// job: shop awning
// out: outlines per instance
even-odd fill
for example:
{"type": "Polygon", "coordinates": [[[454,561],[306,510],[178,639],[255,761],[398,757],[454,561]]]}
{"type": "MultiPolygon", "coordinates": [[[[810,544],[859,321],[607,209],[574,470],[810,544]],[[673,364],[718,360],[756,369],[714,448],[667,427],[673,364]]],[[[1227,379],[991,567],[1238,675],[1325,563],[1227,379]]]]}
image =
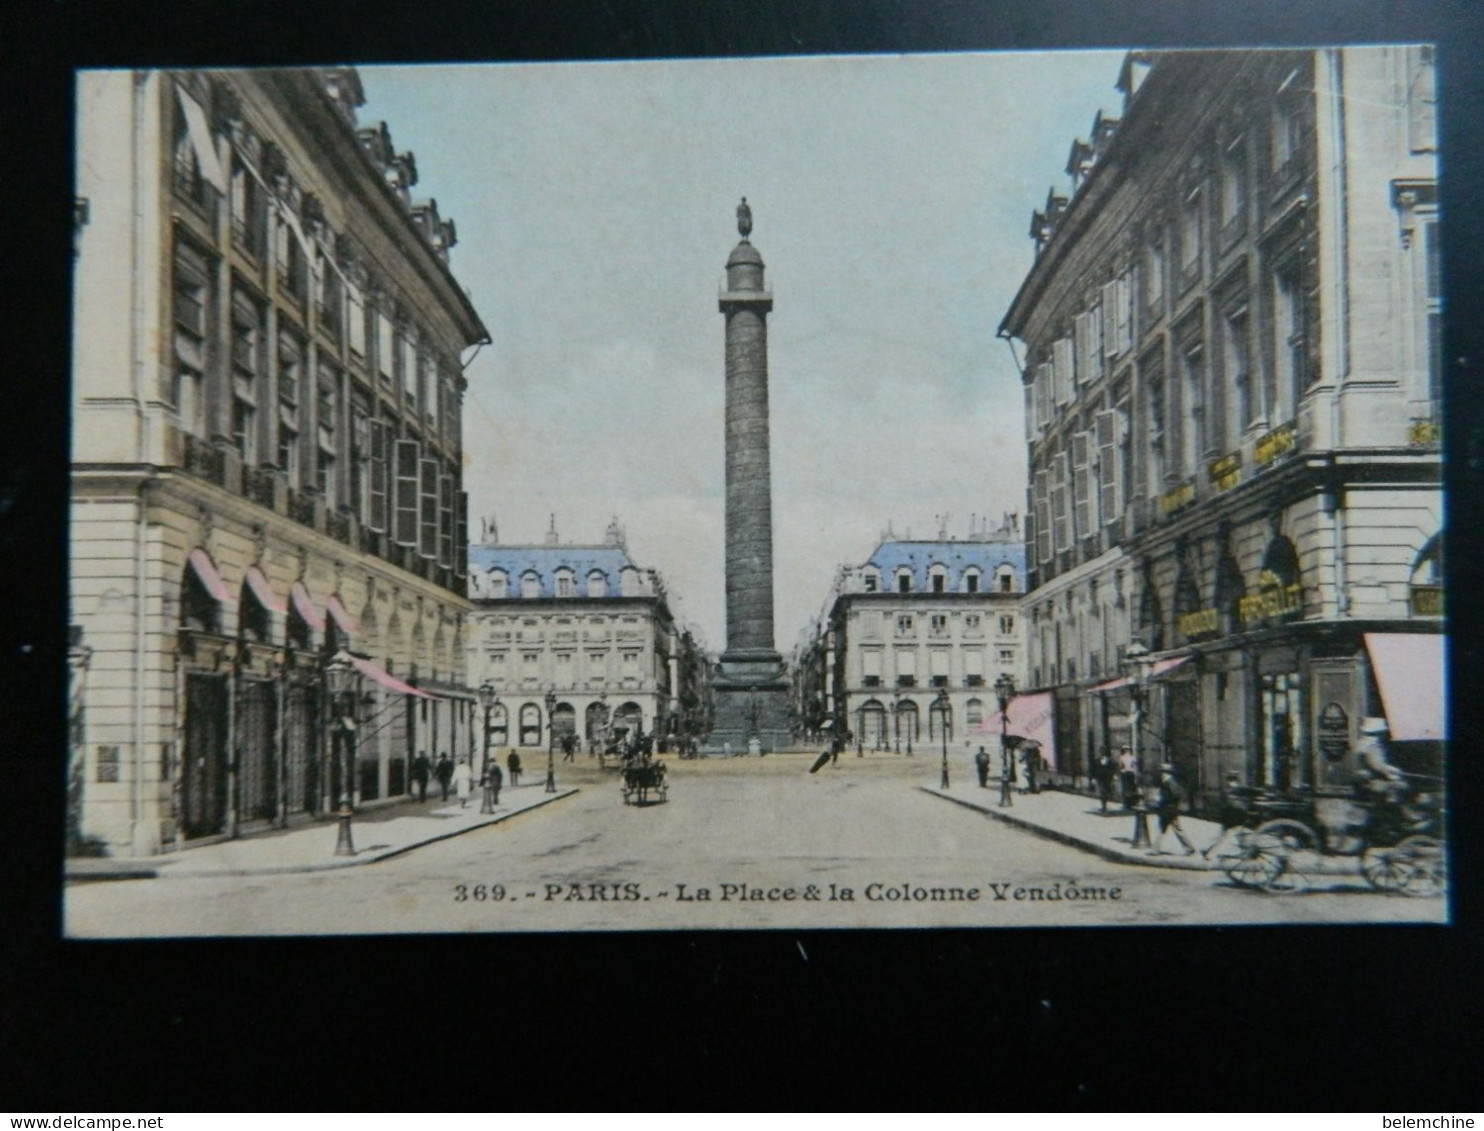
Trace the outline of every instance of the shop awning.
{"type": "Polygon", "coordinates": [[[1446,636],[1436,633],[1365,633],[1365,640],[1375,678],[1382,697],[1391,738],[1398,741],[1443,740],[1446,736],[1445,703],[1446,665],[1446,636]]]}
{"type": "Polygon", "coordinates": [[[214,142],[203,107],[190,95],[177,85],[176,89],[179,102],[186,121],[188,134],[192,147],[196,153],[202,177],[215,188],[218,193],[226,195],[228,191],[227,176],[215,148],[214,142]]]}
{"type": "Polygon", "coordinates": [[[203,549],[198,547],[190,551],[188,558],[189,565],[209,594],[218,603],[232,605],[236,603],[225,586],[209,554],[203,549]]]}
{"type": "MultiPolygon", "coordinates": [[[[1025,694],[1017,694],[1010,700],[1005,715],[1009,724],[1004,728],[1008,734],[1039,742],[1043,757],[1051,769],[1055,770],[1057,765],[1054,731],[1054,696],[1050,691],[1025,694]]],[[[993,715],[997,728],[1002,718],[997,710],[993,715]]]]}
{"type": "Polygon", "coordinates": [[[352,661],[357,670],[383,687],[395,693],[411,695],[430,700],[438,700],[440,697],[425,692],[402,681],[369,660],[352,657],[352,661]]]}
{"type": "MultiPolygon", "coordinates": [[[[1193,658],[1193,654],[1186,653],[1178,656],[1165,658],[1154,662],[1151,669],[1150,678],[1158,678],[1181,666],[1193,658]]],[[[1128,678],[1124,676],[1093,686],[1089,690],[1093,692],[1102,692],[1120,689],[1128,685],[1128,678]]]]}
{"type": "Polygon", "coordinates": [[[357,622],[347,611],[338,597],[332,595],[326,602],[326,612],[342,633],[351,638],[355,637],[358,627],[357,622]]]}
{"type": "Polygon", "coordinates": [[[273,591],[269,582],[258,567],[254,566],[248,569],[245,579],[248,586],[259,602],[266,609],[273,613],[282,614],[286,611],[285,605],[281,602],[273,591]]]}
{"type": "Polygon", "coordinates": [[[324,627],[324,622],[323,618],[314,607],[313,602],[302,582],[295,582],[290,591],[290,597],[295,609],[308,626],[315,631],[322,631],[324,627]]]}

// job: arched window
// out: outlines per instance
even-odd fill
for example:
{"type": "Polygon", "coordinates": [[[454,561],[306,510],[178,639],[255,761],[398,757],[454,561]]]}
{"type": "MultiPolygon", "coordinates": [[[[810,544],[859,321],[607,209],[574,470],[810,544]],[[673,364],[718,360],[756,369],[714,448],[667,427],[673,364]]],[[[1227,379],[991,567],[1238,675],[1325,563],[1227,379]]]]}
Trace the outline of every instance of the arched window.
{"type": "Polygon", "coordinates": [[[222,607],[229,599],[215,566],[206,550],[197,548],[190,554],[182,583],[180,615],[180,626],[188,630],[217,635],[222,632],[222,607]]]}
{"type": "Polygon", "coordinates": [[[538,747],[542,745],[542,719],[540,707],[532,703],[528,703],[521,706],[519,719],[520,725],[519,744],[524,747],[538,747]]]}
{"type": "Polygon", "coordinates": [[[603,738],[607,723],[607,710],[606,705],[600,702],[589,703],[585,713],[585,731],[587,740],[597,740],[603,738]]]}
{"type": "Polygon", "coordinates": [[[995,577],[995,588],[997,592],[1010,593],[1015,591],[1015,576],[1013,567],[1008,564],[1003,564],[996,568],[995,577]]]}
{"type": "Polygon", "coordinates": [[[643,728],[642,710],[637,703],[630,701],[621,705],[614,713],[614,728],[624,728],[626,737],[642,732],[643,728]]]}
{"type": "Polygon", "coordinates": [[[487,574],[487,590],[489,598],[502,599],[508,596],[508,575],[503,569],[493,568],[487,574]]]}
{"type": "Polygon", "coordinates": [[[900,567],[896,573],[897,591],[901,593],[907,593],[912,591],[912,574],[910,568],[906,567],[900,567]]]}
{"type": "Polygon", "coordinates": [[[259,594],[260,589],[266,590],[267,583],[256,567],[250,567],[248,578],[244,580],[239,597],[239,616],[238,629],[240,639],[260,643],[269,642],[271,637],[271,611],[259,594]]]}
{"type": "Polygon", "coordinates": [[[620,591],[622,596],[635,596],[640,595],[639,575],[637,569],[630,567],[625,567],[622,571],[620,577],[620,591]]]}
{"type": "Polygon", "coordinates": [[[966,728],[970,731],[983,725],[983,701],[977,698],[971,698],[966,702],[965,717],[966,728]]]}
{"type": "Polygon", "coordinates": [[[947,567],[940,563],[933,563],[929,569],[930,590],[935,593],[942,593],[946,591],[947,585],[947,567]]]}
{"type": "Polygon", "coordinates": [[[929,710],[929,736],[932,741],[941,741],[945,736],[951,740],[953,732],[951,705],[934,699],[929,710]]]}
{"type": "Polygon", "coordinates": [[[897,715],[897,724],[900,736],[904,740],[917,741],[920,737],[919,711],[916,703],[911,700],[905,700],[899,704],[897,715]]]}
{"type": "Polygon", "coordinates": [[[574,575],[570,569],[563,568],[556,571],[555,578],[556,597],[564,598],[575,597],[574,575]]]}
{"type": "Polygon", "coordinates": [[[526,570],[521,577],[521,598],[538,598],[541,594],[540,580],[538,574],[533,570],[526,570]]]}
{"type": "Polygon", "coordinates": [[[552,737],[559,746],[565,737],[569,735],[576,735],[576,712],[572,704],[563,702],[557,705],[552,713],[551,720],[552,737]]]}
{"type": "Polygon", "coordinates": [[[490,714],[490,727],[489,738],[491,746],[504,746],[509,744],[508,710],[504,703],[496,703],[492,708],[490,714]]]}
{"type": "Polygon", "coordinates": [[[607,588],[607,580],[605,574],[600,570],[594,569],[589,574],[587,580],[587,593],[589,598],[601,598],[606,596],[607,588]]]}
{"type": "Polygon", "coordinates": [[[886,724],[886,711],[882,703],[874,698],[865,702],[860,708],[858,728],[859,740],[863,746],[878,750],[884,749],[889,739],[886,724]]]}
{"type": "Polygon", "coordinates": [[[962,576],[962,587],[964,592],[971,593],[976,593],[980,591],[981,573],[978,567],[971,566],[965,569],[962,576]]]}

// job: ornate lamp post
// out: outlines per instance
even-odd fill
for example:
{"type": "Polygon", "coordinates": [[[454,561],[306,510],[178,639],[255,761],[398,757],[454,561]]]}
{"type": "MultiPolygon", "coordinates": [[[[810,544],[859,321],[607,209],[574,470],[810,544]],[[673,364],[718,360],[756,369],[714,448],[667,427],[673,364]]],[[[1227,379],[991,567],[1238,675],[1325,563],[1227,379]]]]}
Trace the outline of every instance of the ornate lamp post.
{"type": "Polygon", "coordinates": [[[947,689],[942,689],[934,700],[933,707],[938,714],[942,750],[940,788],[945,790],[949,789],[948,742],[948,732],[951,704],[947,689]]]}
{"type": "Polygon", "coordinates": [[[1015,694],[1015,686],[1013,678],[1007,673],[1002,673],[995,682],[994,689],[1000,711],[1001,721],[1001,791],[1000,806],[1006,806],[1012,804],[1009,775],[1008,708],[1015,694]]]}
{"type": "MultiPolygon", "coordinates": [[[[1142,775],[1141,731],[1148,686],[1152,665],[1147,648],[1136,640],[1127,646],[1122,663],[1126,676],[1132,708],[1130,743],[1135,762],[1142,775]]],[[[1134,809],[1135,821],[1131,847],[1147,847],[1151,844],[1148,827],[1147,811],[1141,791],[1137,797],[1134,809]]]]}
{"type": "Polygon", "coordinates": [[[352,790],[351,779],[354,769],[354,705],[359,677],[351,656],[342,650],[326,661],[324,669],[324,684],[333,723],[332,733],[340,743],[343,756],[337,814],[338,830],[334,854],[338,856],[352,856],[356,854],[352,837],[352,790]]]}
{"type": "Polygon", "coordinates": [[[490,724],[492,711],[498,700],[498,695],[491,681],[487,680],[482,683],[477,692],[478,700],[483,709],[484,722],[483,731],[483,760],[482,779],[484,786],[481,814],[490,814],[494,813],[493,796],[493,780],[490,771],[490,724]]]}
{"type": "Polygon", "coordinates": [[[554,717],[554,711],[557,704],[557,700],[554,689],[548,691],[545,698],[548,726],[548,761],[545,785],[545,793],[556,793],[556,787],[554,773],[554,748],[555,742],[554,717]]]}

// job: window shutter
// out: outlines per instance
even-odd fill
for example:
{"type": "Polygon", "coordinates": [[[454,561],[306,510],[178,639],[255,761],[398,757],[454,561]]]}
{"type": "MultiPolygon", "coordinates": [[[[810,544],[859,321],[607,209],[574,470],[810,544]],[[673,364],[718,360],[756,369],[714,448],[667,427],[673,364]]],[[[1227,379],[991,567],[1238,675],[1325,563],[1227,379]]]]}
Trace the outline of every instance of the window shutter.
{"type": "Polygon", "coordinates": [[[1133,277],[1131,271],[1126,271],[1118,280],[1116,310],[1116,353],[1120,356],[1132,350],[1132,307],[1133,277]]]}
{"type": "Polygon", "coordinates": [[[1064,338],[1055,342],[1053,347],[1054,399],[1058,406],[1065,405],[1071,402],[1074,396],[1075,365],[1074,344],[1071,338],[1064,338]]]}
{"type": "Polygon", "coordinates": [[[400,545],[414,547],[418,541],[418,485],[420,446],[415,440],[396,441],[395,496],[395,519],[394,540],[400,545]]]}
{"type": "Polygon", "coordinates": [[[419,462],[420,480],[418,496],[418,552],[421,557],[431,560],[436,559],[438,552],[438,534],[440,471],[437,459],[425,458],[419,462]]]}
{"type": "Polygon", "coordinates": [[[1092,509],[1095,504],[1090,486],[1089,445],[1087,432],[1079,431],[1073,437],[1072,465],[1073,487],[1073,539],[1081,538],[1093,533],[1095,528],[1092,519],[1092,509]]]}
{"type": "Polygon", "coordinates": [[[453,564],[454,550],[454,484],[452,475],[445,473],[440,476],[439,485],[438,514],[438,563],[444,568],[451,568],[453,564]]]}
{"type": "Polygon", "coordinates": [[[1117,413],[1110,411],[1097,414],[1095,436],[1098,453],[1098,477],[1099,511],[1103,524],[1109,524],[1118,517],[1118,497],[1117,482],[1119,473],[1117,444],[1118,440],[1117,413]]]}
{"type": "Polygon", "coordinates": [[[1097,304],[1088,312],[1088,321],[1090,337],[1090,346],[1088,353],[1089,373],[1086,380],[1090,383],[1101,378],[1105,373],[1104,348],[1106,328],[1105,323],[1105,312],[1108,308],[1101,304],[1097,304]]]}
{"type": "Polygon", "coordinates": [[[453,552],[453,566],[456,576],[463,577],[467,574],[468,520],[468,493],[460,491],[457,495],[455,518],[455,530],[453,552]]]}
{"type": "Polygon", "coordinates": [[[1066,551],[1070,546],[1069,517],[1067,495],[1069,472],[1069,455],[1064,451],[1056,454],[1053,458],[1052,495],[1053,548],[1057,552],[1066,551]]]}
{"type": "Polygon", "coordinates": [[[1024,399],[1025,439],[1028,444],[1037,435],[1037,423],[1035,413],[1035,381],[1034,376],[1031,382],[1024,385],[1024,399]]]}
{"type": "Polygon", "coordinates": [[[1051,531],[1049,519],[1049,502],[1050,476],[1048,470],[1042,469],[1035,472],[1034,483],[1035,542],[1038,562],[1048,561],[1052,557],[1051,540],[1051,531]]]}
{"type": "Polygon", "coordinates": [[[367,524],[370,529],[377,532],[385,532],[388,523],[387,513],[389,434],[386,426],[382,421],[371,420],[369,424],[370,443],[367,524]]]}
{"type": "Polygon", "coordinates": [[[1116,328],[1121,279],[1113,279],[1101,286],[1101,300],[1100,307],[1103,323],[1103,356],[1108,357],[1116,357],[1120,353],[1118,336],[1116,328]]]}
{"type": "Polygon", "coordinates": [[[1053,379],[1053,367],[1048,362],[1038,366],[1034,380],[1037,428],[1038,433],[1044,432],[1050,421],[1051,388],[1053,379]]]}

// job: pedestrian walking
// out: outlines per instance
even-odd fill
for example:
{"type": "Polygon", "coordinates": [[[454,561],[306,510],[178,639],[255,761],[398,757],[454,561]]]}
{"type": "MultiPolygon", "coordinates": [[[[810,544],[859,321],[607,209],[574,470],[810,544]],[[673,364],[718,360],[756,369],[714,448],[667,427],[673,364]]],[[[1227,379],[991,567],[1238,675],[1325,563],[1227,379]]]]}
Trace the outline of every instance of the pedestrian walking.
{"type": "Polygon", "coordinates": [[[519,787],[521,769],[521,760],[518,752],[512,749],[507,758],[507,767],[511,788],[519,787]]]}
{"type": "Polygon", "coordinates": [[[987,788],[987,784],[990,766],[990,759],[984,747],[980,746],[974,757],[974,762],[980,788],[987,788]]]}
{"type": "Polygon", "coordinates": [[[503,784],[503,773],[497,760],[491,760],[488,768],[486,785],[491,793],[491,805],[497,805],[499,801],[499,794],[503,784]]]}
{"type": "Polygon", "coordinates": [[[1026,773],[1026,792],[1032,794],[1039,793],[1038,775],[1041,765],[1040,744],[1034,740],[1030,740],[1023,745],[1021,757],[1026,773]]]}
{"type": "Polygon", "coordinates": [[[461,808],[466,807],[473,788],[473,778],[472,769],[468,761],[461,759],[454,770],[453,777],[456,793],[459,799],[461,808]]]}
{"type": "Polygon", "coordinates": [[[413,762],[412,771],[413,781],[418,791],[420,804],[426,802],[428,784],[430,776],[431,765],[426,753],[419,753],[413,762]]]}
{"type": "Polygon", "coordinates": [[[1185,797],[1185,793],[1175,776],[1174,765],[1166,763],[1161,766],[1158,799],[1156,808],[1159,824],[1159,831],[1150,855],[1164,855],[1163,847],[1166,833],[1172,831],[1179,842],[1184,848],[1184,855],[1188,856],[1194,854],[1196,850],[1185,834],[1180,822],[1180,816],[1185,797]]]}
{"type": "Polygon", "coordinates": [[[569,734],[564,736],[562,740],[563,754],[563,762],[573,762],[576,750],[576,740],[574,735],[569,734]]]}
{"type": "Polygon", "coordinates": [[[434,769],[434,777],[438,781],[441,791],[441,798],[445,803],[448,799],[449,788],[453,777],[454,767],[449,755],[445,752],[440,755],[439,760],[434,769]]]}
{"type": "Polygon", "coordinates": [[[1241,785],[1241,774],[1230,771],[1226,776],[1219,814],[1221,829],[1208,846],[1201,851],[1202,858],[1211,859],[1214,855],[1218,859],[1225,854],[1217,851],[1235,836],[1240,843],[1240,832],[1246,828],[1253,812],[1251,805],[1259,791],[1253,787],[1241,785]]]}
{"type": "Polygon", "coordinates": [[[1121,793],[1122,807],[1126,812],[1134,809],[1138,796],[1139,760],[1128,745],[1120,747],[1120,752],[1117,762],[1121,793]]]}
{"type": "Polygon", "coordinates": [[[1013,763],[1008,767],[1001,770],[1000,785],[999,807],[1013,807],[1013,787],[1014,779],[1012,775],[1013,763]]]}
{"type": "Polygon", "coordinates": [[[1106,814],[1118,770],[1117,763],[1108,749],[1104,748],[1094,763],[1093,776],[1096,786],[1100,803],[1100,812],[1106,814]]]}

